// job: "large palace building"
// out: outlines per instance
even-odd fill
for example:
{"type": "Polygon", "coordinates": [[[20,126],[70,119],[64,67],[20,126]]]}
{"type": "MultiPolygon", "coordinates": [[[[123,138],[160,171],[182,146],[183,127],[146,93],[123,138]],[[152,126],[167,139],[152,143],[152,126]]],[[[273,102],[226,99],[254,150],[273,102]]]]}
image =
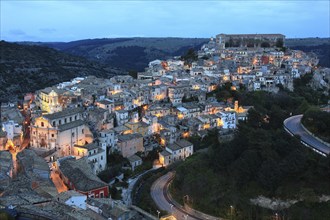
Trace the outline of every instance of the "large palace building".
{"type": "Polygon", "coordinates": [[[271,47],[276,46],[280,47],[284,45],[285,36],[281,34],[219,34],[217,35],[216,36],[216,42],[221,48],[236,47],[271,47]]]}

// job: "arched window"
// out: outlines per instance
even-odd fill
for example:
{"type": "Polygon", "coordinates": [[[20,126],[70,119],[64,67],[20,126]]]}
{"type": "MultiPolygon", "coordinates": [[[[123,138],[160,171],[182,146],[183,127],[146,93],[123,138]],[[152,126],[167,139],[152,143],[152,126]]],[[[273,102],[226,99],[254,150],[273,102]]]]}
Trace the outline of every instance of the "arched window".
{"type": "Polygon", "coordinates": [[[41,127],[44,127],[44,122],[41,122],[41,127]]]}

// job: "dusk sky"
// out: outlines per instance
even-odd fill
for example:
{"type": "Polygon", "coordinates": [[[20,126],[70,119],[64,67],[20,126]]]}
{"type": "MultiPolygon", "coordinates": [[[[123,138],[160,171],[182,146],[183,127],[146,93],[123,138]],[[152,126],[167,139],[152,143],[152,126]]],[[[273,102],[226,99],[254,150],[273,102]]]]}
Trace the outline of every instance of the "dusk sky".
{"type": "Polygon", "coordinates": [[[203,37],[208,38],[220,33],[234,34],[241,33],[283,33],[287,38],[300,37],[330,37],[330,31],[329,0],[320,1],[299,1],[295,0],[277,1],[187,1],[183,0],[179,1],[86,1],[11,1],[1,0],[1,40],[12,41],[69,41],[92,38],[141,37],[203,37]]]}

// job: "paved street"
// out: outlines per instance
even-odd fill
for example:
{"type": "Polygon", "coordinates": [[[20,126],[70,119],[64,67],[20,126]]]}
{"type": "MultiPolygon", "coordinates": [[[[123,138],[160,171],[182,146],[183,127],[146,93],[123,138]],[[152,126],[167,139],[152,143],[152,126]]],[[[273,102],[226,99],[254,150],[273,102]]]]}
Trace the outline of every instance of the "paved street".
{"type": "Polygon", "coordinates": [[[193,211],[188,211],[184,209],[181,205],[177,203],[172,199],[168,197],[167,192],[168,185],[170,181],[174,176],[174,172],[170,172],[165,175],[157,179],[153,184],[151,188],[151,195],[153,199],[159,208],[173,214],[178,220],[185,220],[206,219],[216,219],[218,218],[213,218],[202,213],[196,213],[193,211]]]}
{"type": "Polygon", "coordinates": [[[68,189],[63,182],[58,173],[57,174],[54,170],[52,171],[51,172],[51,178],[58,192],[59,193],[63,192],[68,190],[68,189]]]}
{"type": "Polygon", "coordinates": [[[309,134],[305,131],[301,125],[301,119],[303,115],[297,115],[289,118],[284,121],[284,125],[291,133],[295,135],[299,135],[301,138],[301,140],[313,148],[323,153],[324,154],[330,154],[330,147],[329,147],[315,138],[315,137],[309,134]]]}

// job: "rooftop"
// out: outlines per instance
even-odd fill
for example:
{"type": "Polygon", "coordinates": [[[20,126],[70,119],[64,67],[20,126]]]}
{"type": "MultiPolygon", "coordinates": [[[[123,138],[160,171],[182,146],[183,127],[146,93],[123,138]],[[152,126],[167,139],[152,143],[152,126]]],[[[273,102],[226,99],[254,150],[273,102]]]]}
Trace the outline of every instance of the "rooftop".
{"type": "Polygon", "coordinates": [[[160,152],[161,155],[165,157],[168,156],[169,156],[172,154],[166,150],[164,150],[160,152]]]}
{"type": "Polygon", "coordinates": [[[77,127],[85,124],[85,122],[84,121],[79,119],[80,120],[78,120],[64,124],[58,126],[58,129],[61,131],[69,130],[69,129],[77,127]]]}
{"type": "Polygon", "coordinates": [[[75,145],[75,147],[82,148],[89,150],[97,149],[99,146],[95,143],[89,143],[91,144],[82,145],[84,146],[79,145],[75,145]]]}
{"type": "Polygon", "coordinates": [[[85,196],[85,195],[78,192],[74,190],[70,190],[63,192],[58,195],[58,197],[61,202],[65,202],[72,197],[77,196],[85,196]]]}
{"type": "Polygon", "coordinates": [[[133,155],[129,157],[128,156],[128,160],[131,162],[134,162],[142,160],[140,157],[134,154],[135,155],[133,155]]]}
{"type": "Polygon", "coordinates": [[[68,116],[74,115],[80,113],[84,112],[82,108],[67,108],[62,111],[51,114],[44,115],[43,117],[48,118],[46,119],[52,120],[62,118],[68,116]]]}
{"type": "Polygon", "coordinates": [[[86,158],[82,158],[78,160],[66,160],[62,162],[61,163],[60,169],[64,176],[66,176],[73,184],[76,189],[80,191],[85,192],[95,189],[104,187],[108,185],[102,181],[95,175],[94,175],[92,170],[89,164],[88,163],[86,158]]]}
{"type": "Polygon", "coordinates": [[[175,142],[175,143],[180,146],[182,147],[186,147],[194,145],[192,143],[184,139],[182,139],[175,142]]]}
{"type": "Polygon", "coordinates": [[[138,138],[143,138],[143,136],[141,134],[137,133],[132,133],[134,134],[130,134],[118,135],[118,140],[124,142],[122,141],[127,141],[138,138]]]}
{"type": "Polygon", "coordinates": [[[111,104],[113,104],[113,101],[107,100],[100,100],[102,101],[98,101],[98,103],[106,105],[111,104]]]}

